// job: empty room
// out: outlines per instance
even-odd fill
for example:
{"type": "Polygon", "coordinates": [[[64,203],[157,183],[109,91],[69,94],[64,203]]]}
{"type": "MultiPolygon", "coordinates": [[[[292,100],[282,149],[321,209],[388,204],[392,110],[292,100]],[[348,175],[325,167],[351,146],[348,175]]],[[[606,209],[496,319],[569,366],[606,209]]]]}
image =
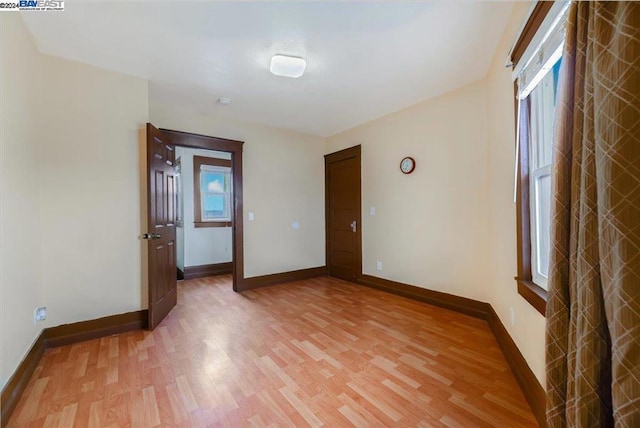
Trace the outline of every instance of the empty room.
{"type": "Polygon", "coordinates": [[[0,4],[0,374],[2,427],[344,427],[640,427],[640,2],[592,1],[108,1],[20,0],[0,4]]]}

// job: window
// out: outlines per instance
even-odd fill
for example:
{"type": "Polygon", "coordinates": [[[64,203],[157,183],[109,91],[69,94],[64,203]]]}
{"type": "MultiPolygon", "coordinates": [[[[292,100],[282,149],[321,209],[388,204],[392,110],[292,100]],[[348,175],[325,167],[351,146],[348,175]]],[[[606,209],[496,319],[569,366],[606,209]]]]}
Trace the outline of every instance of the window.
{"type": "Polygon", "coordinates": [[[195,227],[227,227],[232,225],[232,185],[231,160],[211,158],[199,156],[194,156],[194,201],[195,227]]]}
{"type": "Polygon", "coordinates": [[[551,201],[551,168],[553,148],[555,111],[557,94],[559,72],[561,57],[554,62],[549,71],[543,71],[544,75],[537,86],[530,93],[531,102],[529,147],[529,174],[531,257],[532,280],[537,285],[546,290],[547,286],[550,245],[551,201]]]}
{"type": "Polygon", "coordinates": [[[201,217],[201,221],[230,221],[230,168],[222,168],[202,166],[200,171],[201,217]]]}
{"type": "Polygon", "coordinates": [[[516,96],[518,100],[517,171],[517,187],[516,194],[518,229],[518,292],[544,316],[546,305],[546,295],[550,249],[551,197],[551,170],[554,139],[554,123],[565,26],[569,2],[539,2],[532,11],[530,18],[512,52],[516,85],[516,96]]]}

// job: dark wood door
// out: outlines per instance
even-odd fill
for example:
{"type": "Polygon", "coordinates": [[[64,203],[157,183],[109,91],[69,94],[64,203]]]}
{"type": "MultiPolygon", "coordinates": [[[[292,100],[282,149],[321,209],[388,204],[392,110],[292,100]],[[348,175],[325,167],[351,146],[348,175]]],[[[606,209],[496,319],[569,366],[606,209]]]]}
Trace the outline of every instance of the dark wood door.
{"type": "Polygon", "coordinates": [[[356,281],[362,273],[361,238],[361,154],[360,145],[325,156],[326,225],[326,252],[328,274],[350,281],[356,281]]]}
{"type": "Polygon", "coordinates": [[[176,207],[177,209],[175,174],[175,147],[166,135],[152,125],[147,123],[147,143],[148,197],[147,201],[148,217],[148,233],[142,236],[148,241],[149,260],[148,264],[149,294],[148,323],[150,329],[154,329],[158,325],[177,303],[176,236],[176,207]]]}

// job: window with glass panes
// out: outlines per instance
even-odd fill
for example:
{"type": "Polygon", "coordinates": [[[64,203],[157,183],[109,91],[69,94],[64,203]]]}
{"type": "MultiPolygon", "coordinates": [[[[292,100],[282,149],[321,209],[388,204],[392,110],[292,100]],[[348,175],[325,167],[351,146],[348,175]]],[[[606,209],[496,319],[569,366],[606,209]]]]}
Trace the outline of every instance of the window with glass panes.
{"type": "Polygon", "coordinates": [[[516,84],[517,111],[516,162],[516,185],[515,200],[517,207],[518,272],[516,277],[519,294],[541,313],[545,314],[551,243],[550,239],[552,186],[552,166],[556,104],[560,85],[571,83],[559,81],[565,34],[564,30],[569,8],[569,0],[553,2],[540,2],[536,3],[510,54],[513,65],[513,78],[516,84]]]}
{"type": "Polygon", "coordinates": [[[559,71],[561,61],[561,56],[530,93],[530,109],[529,168],[529,178],[531,253],[531,265],[533,282],[546,289],[547,285],[550,248],[551,184],[551,168],[554,139],[554,127],[559,71]]]}
{"type": "Polygon", "coordinates": [[[212,158],[201,156],[193,156],[194,190],[194,227],[231,227],[233,215],[232,208],[232,179],[231,160],[227,159],[212,158]]]}
{"type": "Polygon", "coordinates": [[[200,173],[201,221],[229,221],[231,218],[230,212],[231,196],[231,173],[229,168],[201,165],[200,173]]]}

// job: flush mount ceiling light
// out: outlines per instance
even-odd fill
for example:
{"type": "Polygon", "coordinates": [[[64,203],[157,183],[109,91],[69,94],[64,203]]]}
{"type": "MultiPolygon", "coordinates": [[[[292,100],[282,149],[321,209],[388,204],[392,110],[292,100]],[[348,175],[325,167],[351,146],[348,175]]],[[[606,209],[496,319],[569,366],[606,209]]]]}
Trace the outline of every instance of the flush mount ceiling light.
{"type": "Polygon", "coordinates": [[[223,105],[227,105],[231,104],[231,99],[226,97],[222,97],[217,100],[217,102],[218,104],[223,105]]]}
{"type": "Polygon", "coordinates": [[[307,63],[303,58],[281,55],[274,55],[271,60],[270,66],[270,70],[274,75],[288,77],[297,78],[302,76],[306,68],[307,63]]]}

